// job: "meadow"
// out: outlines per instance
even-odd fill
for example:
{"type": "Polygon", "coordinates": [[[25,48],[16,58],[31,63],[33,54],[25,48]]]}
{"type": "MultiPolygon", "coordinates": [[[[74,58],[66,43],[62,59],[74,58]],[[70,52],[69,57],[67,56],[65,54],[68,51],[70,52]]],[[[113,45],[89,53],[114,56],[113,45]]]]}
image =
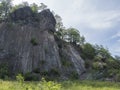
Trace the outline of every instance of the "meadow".
{"type": "Polygon", "coordinates": [[[120,83],[111,82],[107,82],[93,81],[64,81],[57,83],[59,82],[48,81],[48,83],[45,79],[41,79],[43,80],[39,82],[30,82],[14,81],[6,81],[0,80],[0,90],[120,90],[120,83]]]}

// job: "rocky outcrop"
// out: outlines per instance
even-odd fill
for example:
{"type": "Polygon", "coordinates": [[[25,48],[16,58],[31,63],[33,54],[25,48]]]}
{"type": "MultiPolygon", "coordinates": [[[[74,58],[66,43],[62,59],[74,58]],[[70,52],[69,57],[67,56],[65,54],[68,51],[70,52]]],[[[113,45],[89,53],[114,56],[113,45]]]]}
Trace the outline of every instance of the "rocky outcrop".
{"type": "Polygon", "coordinates": [[[48,29],[52,31],[53,32],[55,32],[55,29],[56,21],[53,15],[50,11],[49,9],[43,10],[42,12],[38,13],[34,13],[31,9],[30,7],[26,6],[27,7],[20,8],[16,10],[12,13],[11,13],[9,18],[11,22],[20,23],[25,24],[23,25],[28,24],[30,24],[32,26],[38,27],[43,30],[47,30],[45,29],[49,30],[48,29]]]}
{"type": "Polygon", "coordinates": [[[12,13],[10,15],[10,19],[13,21],[26,20],[31,19],[33,16],[34,15],[33,12],[30,7],[27,6],[23,8],[20,8],[16,10],[12,13]]]}
{"type": "MultiPolygon", "coordinates": [[[[30,9],[30,8],[27,7],[27,9],[25,8],[21,9],[23,8],[17,10],[10,15],[12,15],[11,18],[12,22],[2,23],[0,25],[0,65],[4,63],[7,63],[9,68],[9,71],[13,74],[20,73],[20,72],[24,73],[31,72],[36,72],[42,73],[49,72],[55,74],[60,74],[60,76],[65,76],[66,78],[68,74],[69,77],[71,74],[76,74],[76,72],[79,76],[85,71],[84,62],[77,51],[76,52],[75,48],[70,45],[66,45],[66,47],[64,47],[60,48],[57,41],[55,39],[53,31],[54,33],[55,31],[55,26],[56,22],[53,15],[52,14],[48,9],[41,12],[37,15],[38,22],[37,23],[38,27],[33,27],[35,26],[27,24],[23,25],[21,25],[18,23],[13,21],[20,20],[26,20],[26,17],[32,17],[32,19],[34,18],[30,9]],[[28,9],[27,13],[24,12],[28,9]],[[23,11],[24,13],[21,12],[23,11]],[[23,18],[22,16],[23,14],[23,18]]],[[[30,21],[33,23],[31,19],[30,21]]],[[[64,45],[64,43],[61,44],[64,45]]]]}

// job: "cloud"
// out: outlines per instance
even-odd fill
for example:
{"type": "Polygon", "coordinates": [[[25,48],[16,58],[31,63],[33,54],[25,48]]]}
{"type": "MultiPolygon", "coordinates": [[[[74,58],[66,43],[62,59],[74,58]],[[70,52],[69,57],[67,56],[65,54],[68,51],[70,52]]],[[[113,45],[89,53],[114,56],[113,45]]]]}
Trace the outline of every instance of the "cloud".
{"type": "Polygon", "coordinates": [[[116,26],[120,19],[119,20],[120,16],[120,11],[103,11],[101,12],[97,11],[93,11],[95,12],[90,13],[92,12],[83,13],[79,13],[75,15],[71,14],[70,16],[75,16],[73,20],[70,21],[69,19],[68,22],[74,23],[78,23],[83,24],[87,27],[91,28],[95,30],[109,30],[107,29],[112,28],[116,26]]]}
{"type": "Polygon", "coordinates": [[[111,39],[120,38],[120,32],[117,32],[116,34],[111,37],[111,39]]]}

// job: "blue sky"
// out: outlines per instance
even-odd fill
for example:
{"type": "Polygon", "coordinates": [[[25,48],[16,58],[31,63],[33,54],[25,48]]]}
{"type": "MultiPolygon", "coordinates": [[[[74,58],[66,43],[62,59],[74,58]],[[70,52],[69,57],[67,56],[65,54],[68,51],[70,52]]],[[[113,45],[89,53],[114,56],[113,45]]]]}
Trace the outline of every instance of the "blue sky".
{"type": "Polygon", "coordinates": [[[23,1],[27,1],[30,3],[36,2],[37,4],[41,3],[41,2],[46,4],[48,7],[49,8],[61,16],[63,20],[64,26],[68,28],[68,27],[72,27],[77,28],[80,32],[82,36],[83,34],[86,38],[86,42],[87,41],[93,44],[101,44],[109,49],[113,56],[114,55],[120,55],[120,0],[18,0],[14,0],[14,3],[17,4],[23,1]]]}

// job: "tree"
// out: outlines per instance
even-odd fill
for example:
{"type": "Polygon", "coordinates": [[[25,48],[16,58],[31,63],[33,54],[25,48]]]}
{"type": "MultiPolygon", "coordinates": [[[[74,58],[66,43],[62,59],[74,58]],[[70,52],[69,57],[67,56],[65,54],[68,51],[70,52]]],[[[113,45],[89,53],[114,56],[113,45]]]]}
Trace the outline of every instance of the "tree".
{"type": "Polygon", "coordinates": [[[64,28],[62,28],[57,31],[56,32],[57,36],[61,39],[66,41],[67,35],[67,30],[64,28]]]}
{"type": "Polygon", "coordinates": [[[80,42],[80,34],[78,30],[74,28],[69,28],[68,30],[67,28],[68,41],[72,43],[77,44],[80,42]]]}
{"type": "Polygon", "coordinates": [[[56,30],[58,31],[64,28],[62,20],[62,18],[58,15],[57,14],[55,15],[54,16],[56,20],[56,30]]]}
{"type": "Polygon", "coordinates": [[[37,4],[34,3],[30,5],[30,6],[34,13],[35,11],[37,13],[39,8],[37,4]]]}
{"type": "Polygon", "coordinates": [[[47,9],[47,5],[43,4],[45,3],[39,3],[42,5],[39,6],[39,10],[41,10],[41,11],[45,9],[47,9]]]}
{"type": "Polygon", "coordinates": [[[120,61],[120,56],[117,56],[116,54],[115,59],[120,61]]]}
{"type": "Polygon", "coordinates": [[[57,34],[61,39],[66,41],[67,31],[63,25],[62,19],[59,15],[54,13],[55,12],[52,12],[56,20],[56,29],[57,33],[56,31],[57,34]]]}
{"type": "Polygon", "coordinates": [[[85,43],[87,44],[84,44],[83,50],[84,58],[91,59],[93,59],[95,55],[95,50],[93,46],[89,43],[85,43]]]}
{"type": "Polygon", "coordinates": [[[84,45],[85,41],[85,37],[83,36],[81,36],[80,39],[80,45],[84,45]]]}
{"type": "Polygon", "coordinates": [[[108,49],[104,48],[102,45],[95,45],[94,47],[97,55],[103,56],[102,57],[107,59],[111,57],[111,55],[108,49]]]}
{"type": "Polygon", "coordinates": [[[0,18],[4,20],[8,17],[9,14],[12,7],[12,0],[1,0],[0,3],[0,18]]]}

